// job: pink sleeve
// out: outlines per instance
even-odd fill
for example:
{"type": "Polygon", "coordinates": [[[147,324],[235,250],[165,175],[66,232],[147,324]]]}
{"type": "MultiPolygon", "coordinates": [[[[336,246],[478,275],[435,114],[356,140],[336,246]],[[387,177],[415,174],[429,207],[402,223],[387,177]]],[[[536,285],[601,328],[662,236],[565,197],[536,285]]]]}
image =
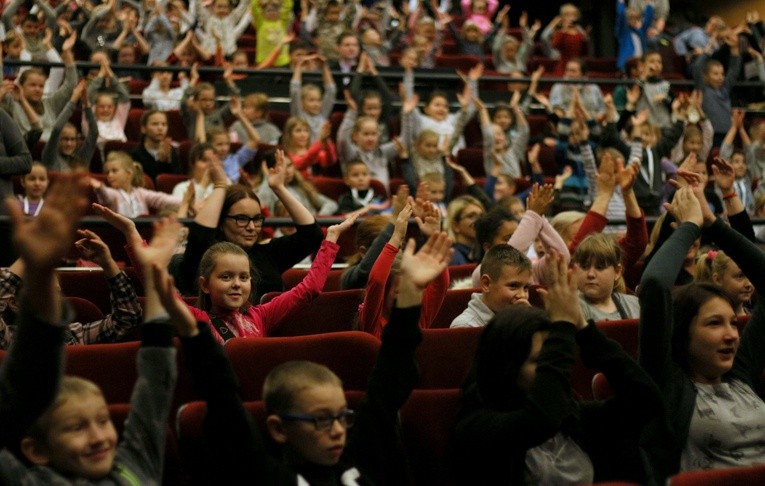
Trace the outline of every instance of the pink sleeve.
{"type": "Polygon", "coordinates": [[[141,188],[141,194],[148,208],[154,212],[158,212],[163,209],[173,207],[177,208],[181,203],[181,198],[176,197],[166,193],[143,188],[141,188]]]}
{"type": "Polygon", "coordinates": [[[426,287],[423,297],[419,322],[420,329],[429,329],[440,309],[450,284],[448,269],[444,269],[444,271],[426,287]]]}
{"type": "Polygon", "coordinates": [[[364,299],[359,316],[359,329],[380,338],[382,330],[381,321],[383,306],[385,302],[385,290],[391,268],[398,252],[397,248],[387,242],[382,251],[376,260],[370,272],[367,283],[364,299]]]}
{"type": "Polygon", "coordinates": [[[81,130],[83,138],[87,137],[87,136],[89,132],[89,123],[86,114],[86,110],[92,109],[89,107],[87,108],[83,108],[81,115],[81,130]]]}
{"type": "Polygon", "coordinates": [[[508,245],[512,246],[525,254],[534,242],[543,226],[544,218],[535,212],[530,210],[526,211],[517,228],[508,242],[508,245]]]}
{"type": "MultiPolygon", "coordinates": [[[[569,250],[561,236],[555,230],[546,219],[542,218],[543,220],[541,231],[538,233],[541,239],[548,251],[552,250],[563,256],[567,262],[571,259],[569,250]]],[[[548,256],[546,255],[532,263],[532,282],[541,285],[547,285],[544,276],[548,261],[548,256]]]]}
{"type": "MultiPolygon", "coordinates": [[[[472,13],[471,6],[472,0],[461,0],[462,13],[463,17],[467,18],[468,17],[473,14],[472,13]]],[[[496,0],[494,0],[495,4],[495,9],[496,7],[496,0]]]]}
{"type": "Polygon", "coordinates": [[[118,211],[119,199],[119,195],[118,191],[114,189],[107,186],[104,182],[98,189],[94,189],[99,203],[115,211],[118,211]]]}
{"type": "Polygon", "coordinates": [[[497,9],[499,4],[498,0],[488,0],[487,5],[487,11],[486,16],[489,20],[493,16],[497,9]]]}
{"type": "Polygon", "coordinates": [[[314,260],[308,273],[300,283],[291,289],[284,292],[266,304],[257,306],[266,336],[293,312],[307,306],[316,296],[320,294],[339,248],[337,243],[324,240],[314,260]]]}
{"type": "Polygon", "coordinates": [[[127,121],[131,105],[130,101],[123,103],[119,103],[116,110],[115,117],[123,131],[124,131],[127,121]]]}

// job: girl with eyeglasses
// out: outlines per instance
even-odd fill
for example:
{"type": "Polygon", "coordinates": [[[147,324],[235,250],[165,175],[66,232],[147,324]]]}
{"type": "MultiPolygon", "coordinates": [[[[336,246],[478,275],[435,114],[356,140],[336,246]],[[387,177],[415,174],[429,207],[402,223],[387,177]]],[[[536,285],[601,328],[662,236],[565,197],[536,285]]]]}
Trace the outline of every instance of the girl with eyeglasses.
{"type": "Polygon", "coordinates": [[[66,172],[78,169],[89,170],[92,159],[95,152],[97,139],[99,134],[95,117],[89,105],[88,98],[85,94],[86,86],[86,81],[82,80],[73,90],[69,101],[60,112],[51,130],[50,137],[43,150],[41,156],[42,163],[51,171],[66,172]],[[80,134],[75,126],[68,121],[81,101],[83,114],[89,121],[89,125],[94,128],[90,131],[80,144],[80,134]]]}

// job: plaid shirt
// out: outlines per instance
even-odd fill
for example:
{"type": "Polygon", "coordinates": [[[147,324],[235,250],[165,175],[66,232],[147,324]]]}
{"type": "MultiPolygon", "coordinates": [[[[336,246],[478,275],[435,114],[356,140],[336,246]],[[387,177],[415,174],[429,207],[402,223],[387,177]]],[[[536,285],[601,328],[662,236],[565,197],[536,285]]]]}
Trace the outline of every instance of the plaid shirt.
{"type": "MultiPolygon", "coordinates": [[[[130,280],[123,271],[115,276],[107,279],[111,294],[112,313],[99,320],[89,323],[74,322],[69,324],[65,339],[66,345],[105,343],[115,342],[124,336],[132,329],[140,323],[142,318],[142,310],[137,301],[135,290],[130,280]]],[[[0,274],[0,313],[5,311],[11,297],[16,295],[22,283],[21,278],[7,270],[3,270],[0,274]]],[[[7,324],[4,319],[0,316],[0,349],[8,349],[14,338],[15,325],[7,324]]]]}

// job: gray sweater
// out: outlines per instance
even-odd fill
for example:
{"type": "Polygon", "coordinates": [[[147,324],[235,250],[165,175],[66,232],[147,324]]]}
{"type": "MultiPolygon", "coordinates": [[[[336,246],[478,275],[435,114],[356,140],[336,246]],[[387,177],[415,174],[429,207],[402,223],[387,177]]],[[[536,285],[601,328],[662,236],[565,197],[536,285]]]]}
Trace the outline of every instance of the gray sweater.
{"type": "MultiPolygon", "coordinates": [[[[13,195],[13,191],[12,176],[26,174],[31,170],[32,157],[25,143],[21,132],[16,124],[8,113],[0,108],[0,198],[2,198],[13,195]]],[[[6,211],[4,205],[0,205],[0,214],[5,214],[6,211]]]]}

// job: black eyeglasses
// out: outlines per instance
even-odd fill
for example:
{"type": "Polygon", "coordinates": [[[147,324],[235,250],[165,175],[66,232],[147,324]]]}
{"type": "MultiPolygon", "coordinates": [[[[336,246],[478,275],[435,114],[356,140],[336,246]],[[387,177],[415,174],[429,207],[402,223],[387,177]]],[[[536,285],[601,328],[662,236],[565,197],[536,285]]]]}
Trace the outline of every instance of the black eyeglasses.
{"type": "Polygon", "coordinates": [[[348,428],[352,427],[355,422],[356,414],[354,410],[348,409],[335,416],[329,415],[314,416],[308,415],[286,414],[281,414],[280,418],[287,421],[297,421],[313,423],[317,431],[329,431],[336,420],[344,427],[348,428]]]}
{"type": "Polygon", "coordinates": [[[257,226],[263,224],[265,218],[262,214],[258,214],[252,217],[245,215],[230,215],[226,216],[226,218],[234,220],[238,227],[244,227],[248,226],[250,222],[254,223],[257,226]]]}

